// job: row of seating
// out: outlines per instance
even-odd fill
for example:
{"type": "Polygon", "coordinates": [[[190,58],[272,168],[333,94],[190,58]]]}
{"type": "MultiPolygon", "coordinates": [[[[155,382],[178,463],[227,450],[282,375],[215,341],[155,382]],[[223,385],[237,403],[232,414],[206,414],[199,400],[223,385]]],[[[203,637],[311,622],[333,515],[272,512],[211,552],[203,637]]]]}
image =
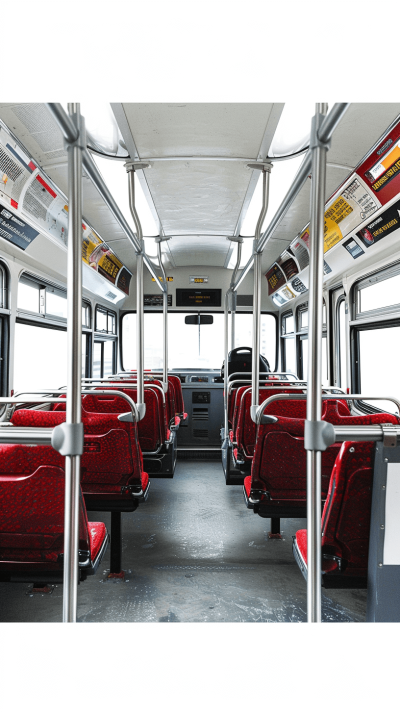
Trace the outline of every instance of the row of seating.
{"type": "MultiPolygon", "coordinates": [[[[109,537],[104,524],[88,522],[86,510],[109,511],[113,513],[132,512],[147,498],[150,486],[149,476],[144,467],[143,453],[159,452],[171,443],[171,435],[184,415],[183,398],[179,402],[179,390],[172,379],[165,394],[160,379],[146,378],[145,393],[146,417],[138,423],[129,419],[128,402],[120,396],[105,393],[105,384],[94,389],[102,391],[98,395],[90,393],[82,395],[82,421],[84,429],[84,450],[81,460],[81,494],[79,520],[79,571],[81,580],[95,572],[106,549],[109,537]]],[[[64,498],[64,458],[50,446],[36,446],[0,444],[0,580],[17,580],[39,583],[62,582],[63,562],[64,498]]],[[[17,408],[10,422],[15,426],[52,428],[65,421],[65,402],[60,401],[50,407],[39,409],[17,408]]],[[[121,391],[136,402],[137,391],[134,380],[107,383],[108,390],[121,391]]]]}
{"type": "MultiPolygon", "coordinates": [[[[306,399],[291,399],[283,396],[282,400],[273,401],[264,409],[264,414],[274,417],[272,423],[260,423],[257,427],[250,418],[251,390],[245,387],[237,390],[232,417],[230,437],[236,456],[236,464],[250,466],[250,474],[245,476],[243,489],[246,506],[262,517],[279,518],[306,517],[306,452],[304,448],[304,428],[306,412],[306,399]]],[[[356,443],[348,442],[342,445],[334,444],[322,453],[322,472],[321,495],[323,506],[322,529],[323,581],[326,587],[350,587],[366,585],[374,446],[372,442],[356,443]]],[[[400,418],[383,412],[358,416],[351,414],[345,399],[333,395],[323,401],[322,419],[336,425],[399,424],[400,418]]],[[[302,529],[295,535],[293,548],[296,559],[305,575],[307,567],[307,531],[302,529]]],[[[296,390],[282,383],[260,389],[260,403],[273,394],[295,394],[296,390]]]]}

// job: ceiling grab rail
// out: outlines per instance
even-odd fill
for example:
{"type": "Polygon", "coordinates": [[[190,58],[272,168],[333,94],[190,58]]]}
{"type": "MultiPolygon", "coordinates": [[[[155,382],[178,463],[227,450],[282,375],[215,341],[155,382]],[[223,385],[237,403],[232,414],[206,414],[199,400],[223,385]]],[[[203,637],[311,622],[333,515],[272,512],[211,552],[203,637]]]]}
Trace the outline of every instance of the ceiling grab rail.
{"type": "MultiPolygon", "coordinates": [[[[306,155],[294,179],[292,184],[277,211],[260,239],[257,252],[262,252],[266,244],[269,240],[284,217],[306,181],[311,172],[312,167],[311,150],[309,150],[306,155]]],[[[328,115],[324,117],[318,133],[320,140],[325,142],[329,141],[342,117],[349,107],[349,103],[335,103],[328,115]]],[[[237,290],[251,268],[254,261],[254,253],[248,261],[233,285],[233,290],[237,290]]]]}
{"type": "Polygon", "coordinates": [[[265,163],[263,164],[249,164],[249,168],[262,170],[263,176],[263,201],[261,211],[256,225],[254,243],[254,265],[253,310],[252,351],[252,401],[250,409],[251,420],[255,421],[255,415],[259,402],[259,384],[260,362],[260,331],[261,309],[261,253],[257,252],[262,226],[267,212],[269,200],[269,194],[270,174],[272,167],[272,163],[265,163]]]}
{"type": "Polygon", "coordinates": [[[140,251],[136,256],[136,310],[137,314],[136,325],[136,357],[138,377],[137,380],[137,406],[141,420],[145,415],[146,409],[146,405],[144,401],[144,380],[143,376],[144,364],[144,304],[143,271],[144,245],[141,223],[136,210],[135,201],[135,170],[148,167],[148,164],[133,162],[127,162],[125,165],[128,175],[129,191],[129,204],[132,217],[136,227],[138,240],[140,245],[140,251]]]}
{"type": "MultiPolygon", "coordinates": [[[[109,190],[91,155],[87,149],[87,145],[84,146],[82,158],[83,165],[90,179],[107,205],[128,239],[132,244],[136,253],[141,252],[140,244],[137,237],[134,233],[109,190]]],[[[74,142],[78,136],[76,128],[74,124],[60,103],[47,103],[47,107],[55,120],[63,134],[66,143],[74,142]]],[[[154,278],[159,289],[163,292],[165,288],[159,280],[157,268],[151,262],[148,256],[144,254],[144,263],[154,278]]]]}

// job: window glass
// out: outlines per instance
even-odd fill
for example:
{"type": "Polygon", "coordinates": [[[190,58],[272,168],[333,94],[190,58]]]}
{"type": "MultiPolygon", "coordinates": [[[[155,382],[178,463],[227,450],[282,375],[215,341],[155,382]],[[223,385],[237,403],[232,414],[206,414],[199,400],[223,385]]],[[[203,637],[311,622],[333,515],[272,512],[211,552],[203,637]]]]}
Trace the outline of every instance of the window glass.
{"type": "Polygon", "coordinates": [[[93,358],[93,378],[101,378],[101,367],[102,347],[102,343],[94,341],[93,358]]]}
{"type": "Polygon", "coordinates": [[[289,334],[294,332],[294,317],[292,314],[283,317],[283,327],[284,331],[283,334],[289,334]]]}
{"type": "MultiPolygon", "coordinates": [[[[224,313],[213,313],[213,324],[207,325],[185,325],[185,318],[189,313],[168,313],[168,341],[169,369],[190,368],[219,369],[224,358],[224,313]]],[[[144,313],[144,363],[145,369],[153,369],[162,367],[162,313],[144,313]]],[[[125,370],[136,369],[136,314],[132,313],[123,316],[123,334],[122,338],[123,364],[125,370]]]]}
{"type": "Polygon", "coordinates": [[[339,320],[339,330],[340,352],[340,384],[341,388],[347,388],[347,382],[346,359],[346,334],[345,311],[345,299],[340,302],[338,314],[339,320]]]}
{"type": "Polygon", "coordinates": [[[91,328],[90,327],[90,306],[85,304],[83,304],[82,309],[82,326],[91,328]]]}
{"type": "Polygon", "coordinates": [[[65,385],[67,377],[67,331],[54,330],[35,325],[28,325],[16,323],[15,328],[14,373],[14,383],[16,392],[29,389],[34,390],[45,388],[57,389],[65,385]]]}
{"type": "Polygon", "coordinates": [[[107,332],[107,312],[103,312],[103,311],[97,308],[96,311],[96,328],[95,326],[96,331],[101,332],[107,332]]]}
{"type": "Polygon", "coordinates": [[[300,329],[303,329],[308,327],[308,310],[302,310],[300,313],[300,329]]]}
{"type": "Polygon", "coordinates": [[[365,312],[395,305],[400,304],[400,274],[394,276],[378,282],[366,286],[359,289],[360,300],[359,307],[360,312],[365,312]]]}
{"type": "Polygon", "coordinates": [[[296,375],[297,373],[296,361],[295,342],[294,338],[284,339],[283,343],[285,355],[285,370],[283,371],[290,372],[296,375]]]}
{"type": "Polygon", "coordinates": [[[17,306],[19,309],[26,310],[33,312],[39,313],[39,287],[33,284],[20,281],[18,285],[18,291],[17,306]]]}
{"type": "Polygon", "coordinates": [[[114,371],[113,366],[114,358],[113,360],[114,352],[114,341],[109,340],[103,343],[104,347],[103,346],[104,354],[104,362],[103,377],[113,374],[114,371]]]}
{"type": "MultiPolygon", "coordinates": [[[[327,343],[327,337],[323,335],[322,340],[322,352],[321,375],[321,382],[322,386],[329,386],[328,374],[327,343]]],[[[302,359],[302,368],[303,372],[302,379],[308,381],[308,339],[301,339],[302,359]]]]}
{"type": "MultiPolygon", "coordinates": [[[[400,372],[397,368],[389,369],[386,360],[390,361],[390,355],[394,360],[399,351],[400,339],[400,326],[394,326],[360,331],[359,336],[361,393],[367,396],[392,396],[398,399],[400,395],[400,372]]],[[[365,401],[375,407],[393,413],[398,411],[392,402],[382,400],[369,402],[367,398],[365,401]]]]}
{"type": "MultiPolygon", "coordinates": [[[[276,366],[276,321],[273,315],[267,314],[261,314],[260,329],[260,351],[267,359],[273,371],[276,366]]],[[[242,346],[252,347],[252,334],[253,316],[249,313],[236,313],[235,322],[235,347],[244,347],[242,346]]],[[[231,344],[231,336],[230,332],[231,324],[231,320],[229,320],[229,344],[231,344]]]]}
{"type": "Polygon", "coordinates": [[[82,336],[82,366],[81,370],[82,378],[85,378],[86,374],[86,355],[87,337],[84,333],[82,336]]]}
{"type": "Polygon", "coordinates": [[[56,293],[50,288],[46,288],[46,314],[48,314],[67,319],[67,297],[56,293]]]}
{"type": "Polygon", "coordinates": [[[108,324],[108,333],[113,334],[117,333],[116,332],[115,327],[115,315],[111,313],[108,313],[108,318],[107,316],[108,324]]]}

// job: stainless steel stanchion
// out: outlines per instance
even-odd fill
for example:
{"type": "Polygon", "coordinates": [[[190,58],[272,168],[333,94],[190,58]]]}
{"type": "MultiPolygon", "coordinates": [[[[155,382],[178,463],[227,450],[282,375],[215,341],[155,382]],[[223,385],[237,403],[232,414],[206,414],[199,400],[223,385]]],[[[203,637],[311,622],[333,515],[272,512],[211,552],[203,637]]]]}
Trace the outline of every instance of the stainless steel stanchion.
{"type": "Polygon", "coordinates": [[[310,262],[309,295],[309,334],[307,412],[307,418],[305,426],[305,447],[307,451],[307,564],[308,571],[307,588],[307,610],[308,622],[321,622],[321,460],[320,431],[324,424],[321,420],[321,394],[322,325],[324,239],[324,220],[327,152],[329,145],[318,138],[318,133],[327,110],[327,104],[317,104],[311,132],[312,176],[310,217],[310,262]]]}
{"type": "Polygon", "coordinates": [[[83,120],[80,115],[80,104],[68,104],[69,114],[78,132],[77,140],[67,144],[68,165],[69,220],[68,243],[68,265],[67,288],[68,305],[67,328],[67,342],[68,364],[66,415],[66,428],[75,444],[69,451],[74,452],[65,456],[65,492],[63,616],[63,622],[76,622],[77,605],[79,530],[80,466],[80,455],[83,450],[83,426],[81,422],[81,414],[82,306],[82,154],[86,144],[83,120]]]}

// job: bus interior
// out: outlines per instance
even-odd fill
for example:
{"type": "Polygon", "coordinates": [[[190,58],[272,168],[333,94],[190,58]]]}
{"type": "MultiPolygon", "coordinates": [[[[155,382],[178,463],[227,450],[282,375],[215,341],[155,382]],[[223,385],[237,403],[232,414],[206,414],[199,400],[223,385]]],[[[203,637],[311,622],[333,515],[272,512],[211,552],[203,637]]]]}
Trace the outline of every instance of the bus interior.
{"type": "Polygon", "coordinates": [[[400,375],[389,364],[400,343],[400,103],[313,104],[269,103],[99,103],[88,104],[0,103],[0,621],[5,622],[256,622],[399,622],[400,552],[400,375]]]}

